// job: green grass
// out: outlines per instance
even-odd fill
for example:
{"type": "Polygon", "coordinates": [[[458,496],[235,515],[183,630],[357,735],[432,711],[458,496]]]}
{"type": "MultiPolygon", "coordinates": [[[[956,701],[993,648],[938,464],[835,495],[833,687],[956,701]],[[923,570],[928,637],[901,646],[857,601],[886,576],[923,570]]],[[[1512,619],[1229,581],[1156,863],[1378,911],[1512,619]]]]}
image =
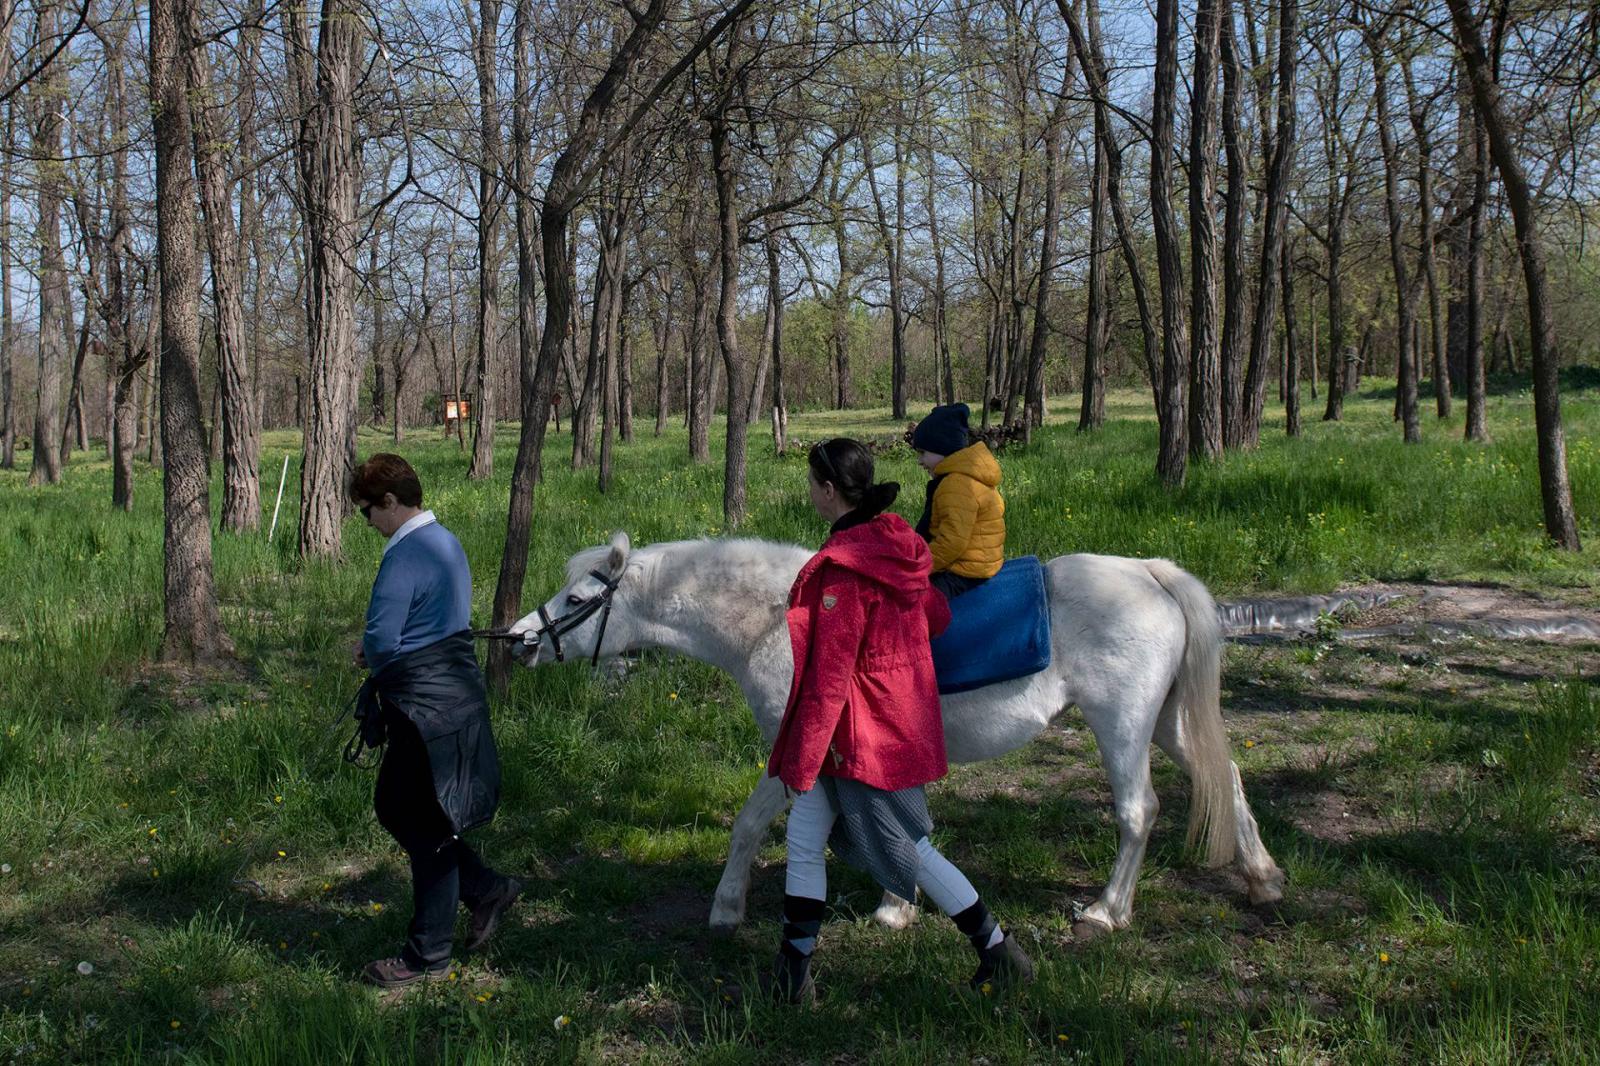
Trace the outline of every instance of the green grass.
{"type": "MultiPolygon", "coordinates": [[[[218,537],[214,548],[224,622],[247,668],[237,675],[189,676],[150,667],[161,629],[160,477],[141,466],[134,514],[111,511],[109,467],[96,456],[75,459],[62,486],[29,490],[22,470],[0,478],[0,855],[0,1062],[411,1063],[857,1061],[1579,1062],[1600,1059],[1600,874],[1599,651],[1487,643],[1406,653],[1329,644],[1229,649],[1225,674],[1233,739],[1267,842],[1292,879],[1281,922],[1250,914],[1233,881],[1192,868],[1180,847],[1187,789],[1170,764],[1155,762],[1163,809],[1130,931],[1086,946],[1069,941],[1070,903],[1098,892],[1116,845],[1091,737],[1075,720],[999,763],[959,769],[931,792],[940,840],[1041,960],[1039,984],[1000,1007],[959,990],[972,961],[958,934],[936,915],[897,935],[866,921],[878,894],[866,879],[834,867],[835,904],[818,960],[825,995],[814,1011],[724,1000],[729,983],[750,987],[776,944],[782,848],[776,831],[763,852],[746,929],[726,942],[703,931],[733,815],[767,754],[730,679],[698,664],[653,655],[621,679],[575,666],[520,673],[494,715],[506,775],[502,813],[478,838],[489,860],[529,881],[527,902],[487,955],[465,959],[454,980],[386,999],[354,982],[360,964],[398,944],[410,907],[405,864],[370,814],[371,773],[343,765],[333,721],[359,682],[347,663],[382,542],[352,518],[342,562],[302,564],[293,552],[297,489],[292,469],[277,537],[218,537]]],[[[1345,424],[1310,423],[1299,442],[1269,430],[1259,451],[1193,469],[1187,489],[1170,496],[1153,483],[1154,428],[1143,393],[1116,393],[1105,432],[1079,437],[1064,401],[1031,449],[1004,454],[1011,552],[1168,555],[1226,594],[1280,589],[1313,592],[1364,580],[1496,580],[1593,606],[1600,575],[1600,395],[1567,397],[1569,459],[1586,551],[1564,555],[1543,543],[1528,396],[1513,391],[1490,400],[1491,445],[1461,444],[1459,423],[1425,422],[1425,443],[1405,448],[1379,394],[1351,403],[1345,424]]],[[[526,603],[553,592],[568,554],[625,527],[638,543],[721,533],[721,464],[689,465],[681,427],[656,441],[643,423],[606,496],[565,462],[571,438],[552,437],[536,506],[526,603]]],[[[515,427],[501,427],[495,480],[470,484],[457,445],[418,429],[400,449],[420,468],[430,505],[461,538],[474,565],[477,618],[485,621],[499,559],[515,427]]],[[[747,533],[816,544],[824,530],[805,502],[801,459],[777,460],[755,435],[747,533]]],[[[885,411],[796,415],[794,437],[894,433],[885,411]]],[[[903,481],[902,512],[920,505],[922,477],[907,452],[882,460],[881,476],[903,481]]],[[[295,434],[272,433],[262,461],[266,513],[295,434]]],[[[389,448],[386,436],[363,432],[361,453],[389,448]]]]}

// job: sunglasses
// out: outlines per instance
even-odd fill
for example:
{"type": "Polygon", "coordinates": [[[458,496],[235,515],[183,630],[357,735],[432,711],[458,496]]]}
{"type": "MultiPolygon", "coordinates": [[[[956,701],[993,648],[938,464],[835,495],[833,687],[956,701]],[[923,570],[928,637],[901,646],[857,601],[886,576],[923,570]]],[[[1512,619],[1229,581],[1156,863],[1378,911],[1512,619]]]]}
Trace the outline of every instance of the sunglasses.
{"type": "Polygon", "coordinates": [[[823,442],[819,442],[811,448],[810,460],[815,463],[826,471],[827,477],[821,480],[825,483],[831,483],[838,487],[840,478],[823,442]]]}

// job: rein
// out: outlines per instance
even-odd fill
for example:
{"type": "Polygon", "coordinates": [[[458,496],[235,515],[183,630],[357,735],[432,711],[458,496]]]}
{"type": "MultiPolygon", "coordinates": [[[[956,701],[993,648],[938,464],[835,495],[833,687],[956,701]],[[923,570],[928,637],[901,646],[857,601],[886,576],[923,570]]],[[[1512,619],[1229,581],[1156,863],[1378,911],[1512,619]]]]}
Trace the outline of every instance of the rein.
{"type": "Polygon", "coordinates": [[[514,633],[507,629],[483,629],[470,631],[473,637],[492,640],[516,640],[537,647],[548,635],[552,642],[557,662],[564,663],[565,657],[561,637],[575,630],[598,612],[602,616],[590,667],[596,668],[608,623],[614,596],[620,582],[620,576],[614,579],[597,570],[591,570],[589,575],[602,583],[605,590],[576,606],[569,612],[553,620],[542,604],[538,612],[542,627],[534,632],[514,633]]]}

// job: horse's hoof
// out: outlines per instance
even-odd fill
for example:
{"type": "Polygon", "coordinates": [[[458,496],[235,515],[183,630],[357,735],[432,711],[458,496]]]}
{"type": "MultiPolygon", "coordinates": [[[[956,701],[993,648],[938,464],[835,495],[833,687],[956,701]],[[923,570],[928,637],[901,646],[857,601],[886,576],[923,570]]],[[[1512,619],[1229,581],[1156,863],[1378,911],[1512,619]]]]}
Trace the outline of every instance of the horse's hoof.
{"type": "Polygon", "coordinates": [[[1071,929],[1074,942],[1087,943],[1106,937],[1115,930],[1099,922],[1086,918],[1081,918],[1073,922],[1071,929]]]}
{"type": "Polygon", "coordinates": [[[739,923],[726,921],[712,920],[709,924],[709,931],[712,936],[719,939],[729,939],[738,931],[739,923]]]}
{"type": "Polygon", "coordinates": [[[917,910],[914,906],[901,904],[899,905],[880,905],[874,913],[874,919],[882,925],[891,929],[900,930],[908,928],[916,920],[917,910]]]}

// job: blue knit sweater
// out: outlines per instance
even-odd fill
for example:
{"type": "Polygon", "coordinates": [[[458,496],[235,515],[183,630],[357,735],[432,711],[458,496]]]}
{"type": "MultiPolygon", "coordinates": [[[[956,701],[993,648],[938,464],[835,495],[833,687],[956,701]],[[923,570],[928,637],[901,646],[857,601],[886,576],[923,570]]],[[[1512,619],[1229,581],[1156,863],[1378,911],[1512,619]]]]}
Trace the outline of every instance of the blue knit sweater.
{"type": "Polygon", "coordinates": [[[395,657],[429,645],[470,627],[471,577],[467,557],[457,538],[440,523],[434,522],[415,528],[385,554],[374,582],[366,620],[363,647],[369,670],[376,673],[395,657]]]}

